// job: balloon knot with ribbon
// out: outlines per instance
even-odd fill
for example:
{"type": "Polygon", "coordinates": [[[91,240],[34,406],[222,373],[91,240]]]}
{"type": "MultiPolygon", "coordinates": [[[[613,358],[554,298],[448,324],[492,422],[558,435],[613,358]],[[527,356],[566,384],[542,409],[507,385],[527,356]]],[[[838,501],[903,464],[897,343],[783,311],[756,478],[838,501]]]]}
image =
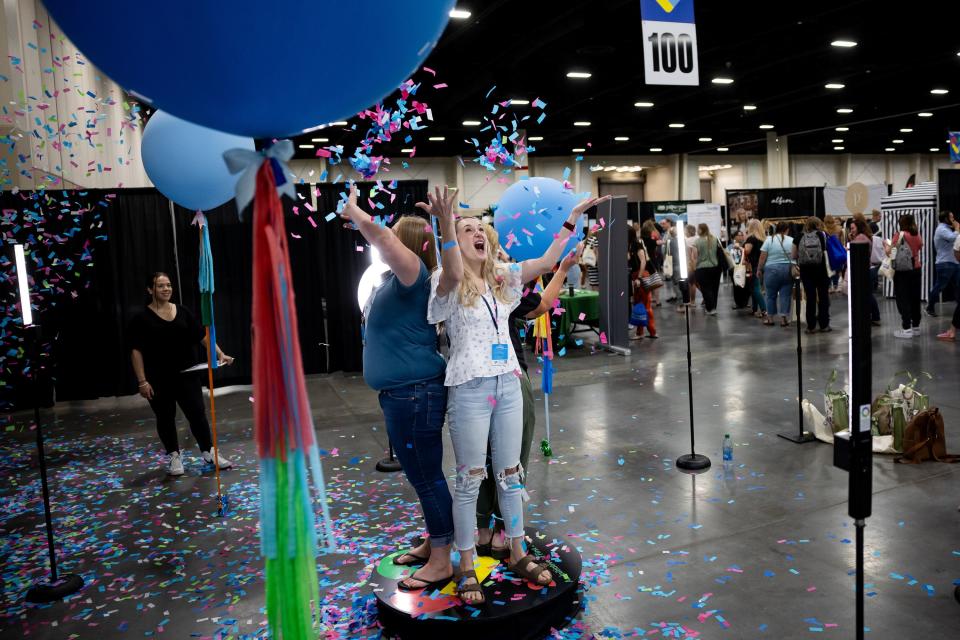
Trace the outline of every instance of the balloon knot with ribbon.
{"type": "Polygon", "coordinates": [[[276,193],[295,199],[295,187],[292,173],[287,164],[294,154],[294,148],[291,140],[280,140],[260,151],[253,151],[238,148],[225,151],[223,157],[231,174],[241,174],[236,184],[236,199],[237,209],[241,217],[243,212],[253,199],[257,188],[257,174],[263,165],[269,165],[273,178],[273,184],[276,193]]]}

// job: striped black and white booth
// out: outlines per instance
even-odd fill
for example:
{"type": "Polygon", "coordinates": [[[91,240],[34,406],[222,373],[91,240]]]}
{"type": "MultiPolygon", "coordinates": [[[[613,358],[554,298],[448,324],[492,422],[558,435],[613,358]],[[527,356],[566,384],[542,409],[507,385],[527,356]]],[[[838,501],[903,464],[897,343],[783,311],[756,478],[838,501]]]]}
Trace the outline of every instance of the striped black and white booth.
{"type": "MultiPolygon", "coordinates": [[[[882,214],[881,229],[883,239],[893,239],[899,230],[898,222],[901,215],[910,214],[914,216],[924,245],[922,260],[922,299],[926,300],[934,281],[935,272],[934,259],[935,253],[933,240],[937,225],[938,197],[937,182],[923,182],[911,188],[902,190],[881,198],[881,210],[882,214]]],[[[883,292],[886,297],[894,297],[893,280],[884,279],[883,292]]]]}

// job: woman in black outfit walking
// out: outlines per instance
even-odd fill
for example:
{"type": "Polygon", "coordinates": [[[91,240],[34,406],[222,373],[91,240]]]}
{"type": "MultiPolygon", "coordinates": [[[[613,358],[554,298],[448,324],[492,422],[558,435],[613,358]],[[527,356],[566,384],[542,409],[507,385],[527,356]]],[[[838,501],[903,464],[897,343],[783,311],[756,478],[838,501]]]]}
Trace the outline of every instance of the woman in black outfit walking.
{"type": "Polygon", "coordinates": [[[798,242],[794,244],[794,256],[798,261],[801,282],[806,296],[806,334],[816,333],[818,320],[821,332],[831,332],[829,306],[830,308],[829,291],[830,279],[825,260],[827,253],[826,236],[822,228],[822,223],[819,218],[812,216],[807,218],[804,224],[804,231],[798,242]]]}
{"type": "MultiPolygon", "coordinates": [[[[178,404],[187,419],[205,462],[213,463],[211,431],[205,415],[198,371],[184,372],[201,361],[196,351],[199,345],[206,347],[207,341],[202,326],[188,309],[171,302],[173,290],[169,275],[157,271],[148,279],[147,288],[151,300],[144,310],[134,317],[130,327],[133,369],[137,377],[140,395],[148,400],[156,416],[158,434],[168,456],[166,470],[169,475],[182,475],[184,471],[176,429],[176,408],[178,404]]],[[[218,361],[226,366],[234,360],[222,352],[218,346],[216,350],[218,361]]],[[[222,456],[218,456],[219,468],[230,468],[233,464],[222,456]]]]}

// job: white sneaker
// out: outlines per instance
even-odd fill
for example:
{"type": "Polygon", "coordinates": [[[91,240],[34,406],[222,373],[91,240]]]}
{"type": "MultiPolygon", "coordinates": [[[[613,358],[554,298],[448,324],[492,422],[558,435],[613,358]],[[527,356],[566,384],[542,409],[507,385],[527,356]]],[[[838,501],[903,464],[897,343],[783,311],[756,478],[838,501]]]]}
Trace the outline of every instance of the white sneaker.
{"type": "Polygon", "coordinates": [[[915,333],[910,329],[899,329],[894,332],[894,337],[898,338],[907,339],[911,339],[915,333]]]}
{"type": "MultiPolygon", "coordinates": [[[[224,469],[232,468],[232,462],[228,459],[222,456],[223,455],[218,455],[217,458],[219,468],[224,469]]],[[[205,462],[209,464],[213,464],[214,459],[212,450],[202,452],[202,457],[205,462]]]]}
{"type": "Polygon", "coordinates": [[[168,475],[175,476],[180,476],[184,474],[184,469],[181,455],[179,450],[169,454],[169,459],[166,471],[168,475]]]}
{"type": "Polygon", "coordinates": [[[917,336],[921,335],[920,328],[918,327],[914,327],[913,326],[912,331],[913,336],[917,336]]]}

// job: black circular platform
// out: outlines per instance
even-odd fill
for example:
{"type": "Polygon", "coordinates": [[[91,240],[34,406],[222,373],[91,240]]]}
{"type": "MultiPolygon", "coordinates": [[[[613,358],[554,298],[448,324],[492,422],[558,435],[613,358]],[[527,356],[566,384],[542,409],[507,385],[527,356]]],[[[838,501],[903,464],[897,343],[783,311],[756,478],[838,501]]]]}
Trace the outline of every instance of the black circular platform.
{"type": "Polygon", "coordinates": [[[551,584],[543,588],[516,577],[508,570],[507,563],[487,557],[478,557],[476,570],[487,602],[482,606],[464,605],[455,594],[452,580],[443,589],[430,592],[404,592],[397,589],[397,583],[417,568],[395,566],[392,561],[402,550],[383,558],[370,579],[377,601],[379,620],[387,637],[407,640],[437,638],[463,640],[500,638],[533,639],[547,636],[551,628],[561,628],[567,625],[581,606],[579,580],[581,569],[581,557],[573,545],[549,533],[528,526],[526,530],[528,552],[539,560],[545,559],[553,576],[551,584]]]}

